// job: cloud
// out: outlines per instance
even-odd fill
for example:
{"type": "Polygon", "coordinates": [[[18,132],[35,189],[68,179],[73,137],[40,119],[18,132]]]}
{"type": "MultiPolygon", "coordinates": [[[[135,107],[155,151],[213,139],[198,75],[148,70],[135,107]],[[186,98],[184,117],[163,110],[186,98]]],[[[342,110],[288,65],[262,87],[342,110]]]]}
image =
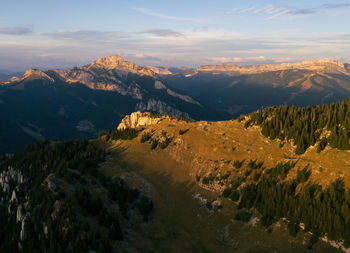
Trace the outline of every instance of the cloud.
{"type": "Polygon", "coordinates": [[[183,35],[179,32],[169,29],[147,29],[142,31],[139,33],[151,34],[156,36],[165,37],[175,37],[183,35]]]}
{"type": "Polygon", "coordinates": [[[90,30],[73,30],[71,31],[60,31],[49,33],[42,33],[39,35],[49,36],[56,39],[65,40],[87,41],[109,41],[117,39],[121,39],[129,36],[125,33],[117,31],[112,31],[90,30]]]}
{"type": "Polygon", "coordinates": [[[15,26],[13,27],[0,27],[0,34],[7,35],[22,35],[32,33],[32,26],[15,26]]]}
{"type": "Polygon", "coordinates": [[[125,57],[131,58],[133,59],[144,60],[155,61],[159,61],[160,59],[160,58],[148,55],[143,54],[141,53],[142,54],[126,55],[125,57]]]}
{"type": "Polygon", "coordinates": [[[182,21],[188,21],[192,22],[201,23],[206,21],[206,19],[202,19],[192,18],[185,17],[171,16],[156,12],[152,10],[140,7],[141,8],[133,8],[136,10],[147,15],[163,19],[173,20],[182,21]]]}
{"type": "Polygon", "coordinates": [[[294,59],[288,57],[284,58],[268,58],[264,56],[253,56],[251,57],[231,57],[233,58],[227,57],[210,57],[209,56],[208,61],[214,64],[240,64],[244,65],[251,64],[271,64],[275,63],[275,64],[279,63],[288,62],[292,62],[293,60],[294,59]]]}
{"type": "Polygon", "coordinates": [[[254,6],[251,7],[242,9],[241,9],[237,12],[239,13],[245,13],[253,11],[256,7],[254,6]]]}
{"type": "Polygon", "coordinates": [[[325,4],[318,6],[307,8],[285,7],[277,7],[272,5],[268,5],[260,8],[254,6],[242,8],[235,8],[223,13],[221,16],[225,16],[235,14],[248,14],[246,13],[255,14],[265,14],[268,19],[274,19],[279,17],[292,16],[297,16],[315,14],[323,12],[330,10],[342,9],[350,7],[350,3],[333,3],[331,4],[325,4]]]}
{"type": "MultiPolygon", "coordinates": [[[[34,33],[24,39],[19,40],[15,38],[0,40],[0,68],[22,69],[33,67],[67,68],[84,65],[98,58],[115,54],[119,54],[131,61],[141,65],[172,66],[179,66],[183,65],[194,67],[203,64],[233,63],[243,65],[266,63],[276,63],[280,61],[286,61],[306,59],[331,58],[338,57],[350,58],[350,33],[323,33],[307,34],[295,31],[275,32],[268,34],[262,34],[240,33],[225,29],[219,30],[210,29],[204,30],[192,29],[177,31],[150,28],[140,32],[152,35],[144,36],[138,31],[134,32],[102,31],[87,30],[75,31],[60,31],[49,33],[34,33]],[[177,32],[181,36],[175,36],[177,32]]],[[[269,9],[270,13],[278,13],[277,10],[269,9]]]]}
{"type": "Polygon", "coordinates": [[[239,63],[244,61],[244,59],[240,57],[232,57],[234,58],[228,57],[211,57],[207,59],[210,61],[212,61],[216,63],[220,63],[224,64],[231,63],[239,63]]]}
{"type": "Polygon", "coordinates": [[[328,9],[337,9],[350,7],[350,3],[335,3],[331,4],[326,4],[322,5],[323,8],[328,9]]]}

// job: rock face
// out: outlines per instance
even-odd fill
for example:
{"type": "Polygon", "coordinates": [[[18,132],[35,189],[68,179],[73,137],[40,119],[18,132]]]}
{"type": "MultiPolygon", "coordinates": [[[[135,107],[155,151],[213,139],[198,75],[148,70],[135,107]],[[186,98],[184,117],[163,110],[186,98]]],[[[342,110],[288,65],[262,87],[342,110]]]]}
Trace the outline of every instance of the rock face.
{"type": "Polygon", "coordinates": [[[148,66],[146,66],[154,72],[160,75],[170,75],[174,74],[169,70],[169,68],[162,67],[148,66]]]}
{"type": "Polygon", "coordinates": [[[55,80],[43,71],[36,69],[31,69],[33,68],[29,69],[24,73],[22,77],[17,77],[15,76],[10,79],[10,81],[0,83],[0,85],[8,85],[24,81],[29,81],[38,79],[45,80],[51,82],[55,82],[55,80]]]}
{"type": "Polygon", "coordinates": [[[225,73],[235,74],[240,75],[251,74],[255,74],[274,71],[291,70],[303,70],[316,71],[328,73],[337,73],[350,74],[342,62],[326,59],[321,60],[315,60],[305,61],[293,63],[269,64],[258,65],[252,66],[240,66],[232,64],[210,65],[204,65],[197,68],[195,73],[225,73]]]}
{"type": "Polygon", "coordinates": [[[156,77],[156,73],[151,70],[150,68],[144,67],[139,66],[133,63],[127,61],[121,57],[117,55],[112,55],[114,56],[109,56],[105,58],[101,58],[95,61],[90,64],[83,67],[83,68],[88,69],[104,69],[111,70],[115,69],[122,70],[129,72],[134,73],[141,75],[145,75],[153,77],[156,77]]]}
{"type": "Polygon", "coordinates": [[[155,116],[152,114],[148,112],[144,112],[136,111],[138,112],[134,112],[129,115],[125,116],[120,123],[117,128],[118,130],[122,130],[127,128],[131,128],[144,127],[150,125],[158,124],[160,121],[170,116],[155,116]]]}

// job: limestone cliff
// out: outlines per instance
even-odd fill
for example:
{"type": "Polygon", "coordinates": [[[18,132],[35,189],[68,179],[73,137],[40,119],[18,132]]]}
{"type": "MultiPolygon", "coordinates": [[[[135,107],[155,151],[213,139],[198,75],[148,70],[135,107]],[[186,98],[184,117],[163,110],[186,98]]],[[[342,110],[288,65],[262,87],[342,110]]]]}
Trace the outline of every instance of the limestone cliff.
{"type": "Polygon", "coordinates": [[[138,112],[134,112],[129,115],[125,116],[120,123],[117,128],[118,130],[122,130],[128,128],[146,127],[147,126],[157,124],[163,120],[164,119],[168,118],[170,117],[165,115],[161,116],[155,116],[155,115],[148,112],[144,112],[136,111],[138,112]]]}

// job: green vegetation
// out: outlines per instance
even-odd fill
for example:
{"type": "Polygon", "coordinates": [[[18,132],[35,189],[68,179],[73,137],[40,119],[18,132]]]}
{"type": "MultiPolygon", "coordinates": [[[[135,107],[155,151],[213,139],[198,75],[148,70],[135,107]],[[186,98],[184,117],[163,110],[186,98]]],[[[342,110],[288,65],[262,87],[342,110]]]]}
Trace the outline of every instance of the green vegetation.
{"type": "Polygon", "coordinates": [[[100,211],[103,206],[101,199],[92,197],[89,191],[86,187],[82,187],[80,186],[75,189],[75,198],[80,206],[81,209],[85,215],[90,215],[94,216],[98,215],[100,211]]]}
{"type": "Polygon", "coordinates": [[[315,144],[319,139],[320,141],[318,152],[322,151],[329,142],[331,147],[346,150],[350,149],[350,98],[341,102],[308,107],[284,106],[286,105],[265,108],[264,110],[255,112],[249,115],[250,119],[245,122],[245,126],[258,125],[262,126],[262,134],[273,139],[277,138],[283,141],[293,139],[296,146],[295,154],[303,154],[310,146],[315,144]],[[325,130],[330,131],[329,137],[324,137],[320,140],[321,133],[325,130]]]}
{"type": "Polygon", "coordinates": [[[264,162],[257,162],[257,158],[256,160],[250,160],[248,163],[248,167],[252,169],[256,170],[261,168],[264,162]]]}
{"type": "Polygon", "coordinates": [[[152,139],[151,144],[151,148],[152,150],[156,148],[158,145],[158,140],[154,139],[152,139]]]}
{"type": "Polygon", "coordinates": [[[245,222],[249,222],[252,215],[251,214],[251,213],[245,211],[241,211],[239,212],[235,215],[235,219],[238,220],[245,222]]]}
{"type": "Polygon", "coordinates": [[[243,161],[235,160],[233,164],[235,168],[239,169],[240,168],[241,168],[245,161],[245,159],[241,160],[243,161]]]}
{"type": "Polygon", "coordinates": [[[213,180],[214,182],[215,176],[211,174],[207,175],[209,176],[203,177],[202,182],[204,184],[210,184],[213,180]]]}
{"type": "Polygon", "coordinates": [[[296,237],[297,234],[300,228],[299,224],[298,223],[294,221],[290,221],[287,226],[287,229],[290,235],[293,235],[291,236],[296,237]]]}
{"type": "Polygon", "coordinates": [[[146,132],[142,134],[140,142],[143,143],[144,143],[150,140],[152,136],[152,134],[148,132],[146,132]]]}
{"type": "Polygon", "coordinates": [[[266,170],[266,173],[270,174],[274,177],[278,177],[282,179],[286,179],[285,178],[290,170],[294,167],[295,167],[296,163],[295,161],[294,163],[290,162],[284,163],[280,162],[274,167],[270,169],[266,170]]]}
{"type": "Polygon", "coordinates": [[[147,221],[149,216],[153,209],[153,202],[146,197],[144,195],[140,200],[137,205],[137,207],[141,215],[143,215],[144,221],[147,221]]]}
{"type": "Polygon", "coordinates": [[[231,188],[228,188],[224,189],[224,190],[222,194],[222,196],[227,198],[228,197],[229,197],[232,192],[232,189],[231,188]]]}
{"type": "Polygon", "coordinates": [[[181,128],[179,131],[179,135],[182,135],[189,131],[189,129],[181,130],[181,128]]]}
{"type": "Polygon", "coordinates": [[[234,190],[231,188],[228,188],[224,189],[224,190],[222,194],[223,197],[225,197],[229,198],[234,201],[238,201],[240,195],[239,194],[238,190],[234,190]]]}
{"type": "Polygon", "coordinates": [[[311,170],[307,170],[309,169],[306,167],[302,169],[298,169],[297,174],[297,182],[301,183],[305,183],[307,181],[311,174],[311,170]]]}
{"type": "Polygon", "coordinates": [[[317,153],[319,153],[323,150],[324,150],[328,143],[327,138],[323,137],[320,141],[317,147],[317,153]]]}
{"type": "Polygon", "coordinates": [[[173,139],[172,137],[168,137],[166,132],[164,131],[163,130],[161,139],[156,138],[158,137],[152,137],[153,134],[149,133],[150,132],[144,133],[141,137],[141,143],[143,143],[147,141],[151,144],[151,148],[152,150],[157,148],[158,147],[162,149],[165,149],[170,144],[173,139]]]}
{"type": "Polygon", "coordinates": [[[111,139],[114,140],[131,140],[137,137],[139,132],[143,130],[139,130],[132,128],[127,128],[123,130],[110,130],[103,132],[100,133],[100,137],[105,135],[107,141],[111,139]]]}
{"type": "Polygon", "coordinates": [[[339,240],[344,239],[346,244],[350,242],[350,205],[350,192],[345,190],[343,180],[338,180],[333,183],[327,188],[323,190],[321,186],[313,184],[304,185],[297,193],[296,190],[298,184],[297,180],[282,182],[275,177],[264,175],[262,179],[257,183],[247,185],[241,189],[241,200],[238,207],[249,209],[253,207],[262,214],[261,225],[268,227],[274,222],[284,217],[290,220],[289,231],[292,235],[296,235],[298,230],[295,224],[304,223],[306,231],[310,231],[319,236],[327,235],[331,240],[339,240]]]}
{"type": "Polygon", "coordinates": [[[173,138],[165,137],[165,140],[159,143],[159,147],[162,149],[164,149],[171,143],[172,139],[173,138]]]}
{"type": "Polygon", "coordinates": [[[16,203],[9,201],[8,193],[0,190],[0,197],[2,201],[0,205],[0,235],[2,239],[0,243],[0,252],[87,252],[91,251],[102,252],[113,252],[113,240],[120,240],[124,238],[120,219],[129,219],[129,210],[136,209],[147,221],[153,209],[153,203],[136,189],[132,189],[120,178],[111,179],[100,172],[97,165],[104,160],[105,151],[90,142],[77,140],[66,142],[51,142],[45,141],[31,144],[0,165],[0,171],[5,172],[11,167],[23,174],[24,182],[11,181],[10,188],[16,188],[16,203]],[[23,206],[22,212],[25,222],[25,230],[26,238],[21,242],[20,236],[21,228],[21,221],[16,221],[19,206],[23,206]],[[102,192],[107,192],[106,196],[102,192]]]}

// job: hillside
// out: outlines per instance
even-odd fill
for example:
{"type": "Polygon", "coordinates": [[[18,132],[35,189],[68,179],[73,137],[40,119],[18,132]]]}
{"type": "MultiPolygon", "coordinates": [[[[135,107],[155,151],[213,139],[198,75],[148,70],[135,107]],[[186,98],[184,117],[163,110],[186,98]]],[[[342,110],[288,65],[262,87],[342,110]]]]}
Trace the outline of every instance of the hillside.
{"type": "Polygon", "coordinates": [[[1,157],[0,164],[0,194],[1,198],[0,207],[1,233],[0,252],[121,252],[119,244],[126,240],[128,235],[126,231],[129,226],[147,224],[153,209],[153,202],[139,190],[128,186],[121,177],[106,177],[99,169],[99,164],[104,161],[106,153],[103,149],[88,141],[73,141],[69,142],[41,142],[32,144],[10,157],[1,157]]]}
{"type": "Polygon", "coordinates": [[[183,90],[204,104],[210,107],[227,112],[232,116],[236,117],[243,113],[248,113],[266,106],[279,105],[283,104],[301,106],[314,105],[339,101],[349,97],[350,93],[350,73],[347,65],[337,61],[327,60],[319,60],[317,61],[308,61],[293,63],[272,64],[252,66],[240,66],[228,64],[216,65],[205,65],[198,68],[190,74],[186,75],[163,75],[163,78],[172,86],[183,90]]]}
{"type": "Polygon", "coordinates": [[[137,112],[125,117],[116,129],[101,133],[99,138],[93,141],[47,142],[34,143],[14,155],[0,158],[1,211],[2,223],[7,228],[2,236],[8,239],[0,243],[0,249],[22,249],[29,253],[34,249],[48,249],[52,252],[59,252],[63,248],[69,252],[95,250],[99,252],[293,252],[339,252],[349,246],[349,201],[350,177],[349,152],[328,145],[319,153],[317,149],[318,140],[303,153],[298,155],[292,140],[272,139],[263,135],[261,126],[252,124],[254,113],[236,120],[213,122],[204,121],[194,122],[164,115],[137,112]]]}
{"type": "MultiPolygon", "coordinates": [[[[349,165],[349,152],[327,146],[321,153],[317,153],[317,145],[309,147],[304,154],[297,155],[292,141],[272,140],[263,136],[259,126],[245,127],[248,119],[240,121],[201,122],[188,122],[165,117],[156,122],[137,121],[137,117],[129,117],[135,119],[134,126],[142,127],[136,138],[129,140],[120,140],[120,134],[107,133],[109,146],[112,153],[123,155],[123,160],[129,164],[134,164],[126,172],[114,166],[112,161],[102,168],[108,175],[122,174],[127,175],[128,181],[136,183],[139,175],[150,182],[156,206],[166,201],[167,205],[182,206],[192,206],[185,212],[181,207],[171,219],[178,220],[184,219],[184,229],[179,229],[178,236],[171,239],[164,234],[160,237],[174,242],[181,247],[186,247],[179,240],[187,237],[184,230],[189,229],[196,240],[203,240],[207,251],[224,252],[229,249],[241,252],[260,249],[269,252],[277,248],[283,252],[307,251],[311,246],[315,252],[330,252],[331,248],[321,241],[331,240],[331,246],[345,238],[345,246],[348,246],[348,204],[350,184],[349,165]],[[204,202],[204,209],[211,209],[212,222],[203,217],[203,206],[199,208],[204,202]],[[249,226],[235,219],[248,219],[244,215],[248,215],[249,224],[257,222],[255,226],[249,226]],[[210,239],[203,234],[213,232],[217,235],[210,239]],[[261,236],[262,241],[251,241],[251,237],[256,238],[261,236]],[[193,229],[191,218],[199,225],[193,229]],[[199,201],[198,207],[194,207],[192,201],[199,201]],[[285,194],[294,198],[284,200],[285,194]],[[318,202],[323,199],[323,206],[318,202]],[[222,206],[217,212],[217,205],[222,206]],[[312,231],[312,236],[305,231],[312,231]],[[334,192],[338,194],[335,201],[334,192]],[[226,245],[223,249],[218,245],[226,245]],[[313,208],[318,211],[313,214],[313,208]]],[[[163,207],[156,215],[165,215],[163,207]]],[[[130,119],[122,122],[125,127],[130,119]]],[[[157,247],[166,247],[161,242],[157,247]]]]}
{"type": "Polygon", "coordinates": [[[13,152],[33,141],[48,139],[53,140],[57,139],[88,138],[96,137],[99,131],[115,128],[118,121],[128,114],[136,110],[147,111],[194,119],[220,119],[220,115],[202,105],[191,97],[176,90],[168,88],[164,82],[150,69],[138,66],[118,56],[112,56],[97,60],[88,65],[67,70],[51,70],[43,71],[35,69],[28,69],[22,77],[12,78],[11,81],[0,84],[0,116],[2,120],[0,127],[0,153],[13,152]]]}

